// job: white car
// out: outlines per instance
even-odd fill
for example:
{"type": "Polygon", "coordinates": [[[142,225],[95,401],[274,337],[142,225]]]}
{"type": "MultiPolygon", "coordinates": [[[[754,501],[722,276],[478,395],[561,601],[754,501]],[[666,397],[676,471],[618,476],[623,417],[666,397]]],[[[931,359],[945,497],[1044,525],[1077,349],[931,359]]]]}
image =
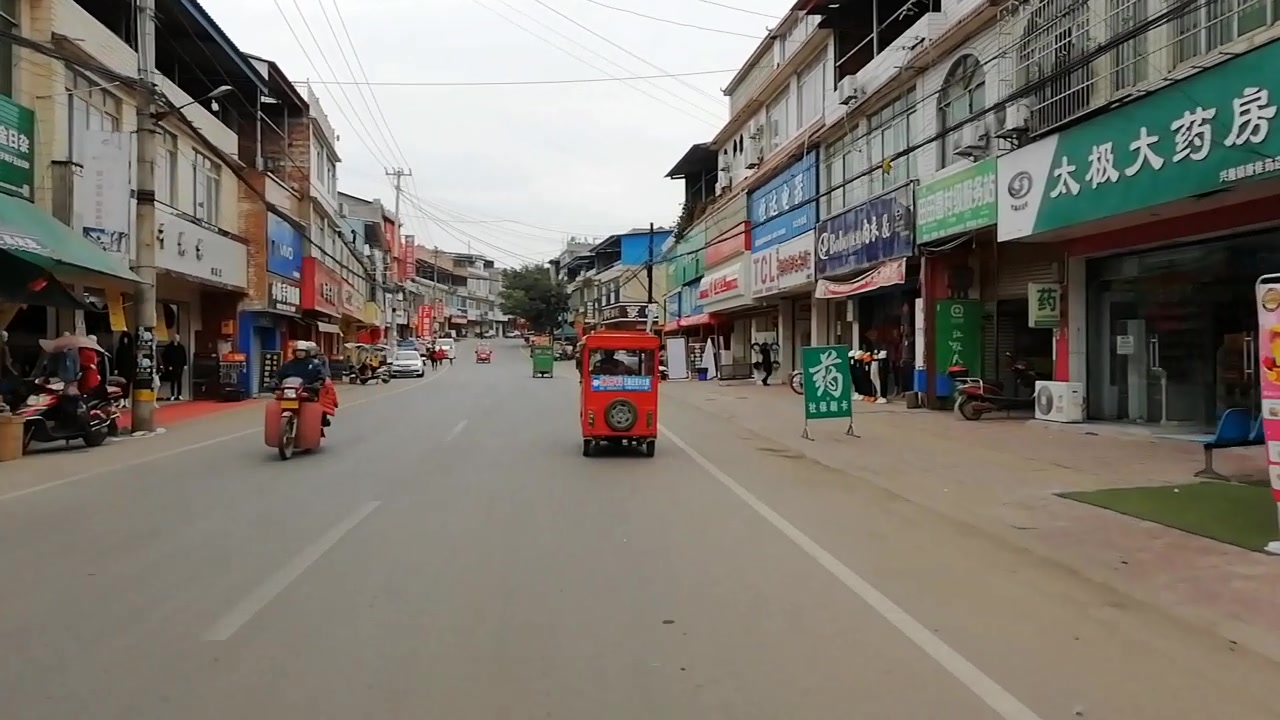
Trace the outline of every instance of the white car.
{"type": "Polygon", "coordinates": [[[425,364],[420,354],[414,350],[401,350],[396,352],[391,364],[391,377],[425,377],[425,364]]]}
{"type": "Polygon", "coordinates": [[[445,350],[447,358],[451,360],[456,359],[456,346],[452,338],[441,338],[436,341],[436,347],[445,350]]]}

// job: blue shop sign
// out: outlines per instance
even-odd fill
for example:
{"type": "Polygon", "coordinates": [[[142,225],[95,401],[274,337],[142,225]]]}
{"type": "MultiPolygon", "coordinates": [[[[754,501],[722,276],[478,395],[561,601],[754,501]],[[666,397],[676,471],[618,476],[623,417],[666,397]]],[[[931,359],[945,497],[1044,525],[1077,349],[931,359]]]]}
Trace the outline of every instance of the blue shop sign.
{"type": "Polygon", "coordinates": [[[752,226],[752,252],[759,252],[803,234],[814,227],[817,211],[815,199],[817,195],[817,150],[805,154],[803,158],[748,195],[748,216],[752,226]]]}
{"type": "Polygon", "coordinates": [[[292,225],[274,212],[268,212],[267,217],[268,258],[267,265],[268,272],[297,281],[302,280],[303,248],[303,235],[292,225]]]}
{"type": "Polygon", "coordinates": [[[678,291],[669,295],[665,298],[666,320],[669,322],[681,317],[680,309],[681,305],[681,293],[678,291]]]}
{"type": "Polygon", "coordinates": [[[652,377],[644,376],[597,375],[591,375],[590,385],[591,391],[634,392],[647,392],[652,390],[652,377]]]}
{"type": "Polygon", "coordinates": [[[680,294],[680,301],[681,317],[686,317],[699,314],[703,312],[699,297],[699,290],[701,282],[701,277],[681,287],[680,294]]]}
{"type": "Polygon", "coordinates": [[[817,227],[816,236],[815,271],[818,278],[844,274],[873,266],[887,260],[910,256],[914,253],[914,184],[907,184],[822,222],[817,227]]]}

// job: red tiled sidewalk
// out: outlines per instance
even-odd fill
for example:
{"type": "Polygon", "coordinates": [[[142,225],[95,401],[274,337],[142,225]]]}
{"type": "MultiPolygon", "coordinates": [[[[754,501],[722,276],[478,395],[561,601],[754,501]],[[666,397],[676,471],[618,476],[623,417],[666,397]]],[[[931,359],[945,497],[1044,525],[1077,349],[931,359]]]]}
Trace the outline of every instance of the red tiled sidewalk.
{"type": "MultiPolygon", "coordinates": [[[[861,438],[844,437],[845,424],[839,420],[817,421],[809,427],[816,442],[802,440],[803,410],[800,398],[785,387],[723,386],[708,382],[673,382],[662,385],[664,399],[687,403],[831,466],[887,488],[905,498],[992,533],[1169,610],[1211,624],[1230,638],[1245,641],[1280,661],[1280,612],[1276,612],[1276,594],[1280,584],[1280,560],[1053,496],[1058,491],[1191,482],[1202,465],[1202,450],[1194,443],[1153,438],[1149,435],[991,416],[977,422],[966,422],[945,411],[907,410],[901,403],[856,405],[856,427],[861,438]]],[[[1234,477],[1265,477],[1265,458],[1261,447],[1218,452],[1217,469],[1234,477]]]]}
{"type": "MultiPolygon", "coordinates": [[[[263,401],[251,399],[239,402],[224,402],[201,400],[196,401],[162,402],[157,404],[155,423],[156,427],[170,427],[176,424],[207,417],[227,411],[249,407],[263,401]]],[[[132,426],[131,410],[126,409],[122,412],[121,423],[122,433],[127,433],[132,426]]]]}

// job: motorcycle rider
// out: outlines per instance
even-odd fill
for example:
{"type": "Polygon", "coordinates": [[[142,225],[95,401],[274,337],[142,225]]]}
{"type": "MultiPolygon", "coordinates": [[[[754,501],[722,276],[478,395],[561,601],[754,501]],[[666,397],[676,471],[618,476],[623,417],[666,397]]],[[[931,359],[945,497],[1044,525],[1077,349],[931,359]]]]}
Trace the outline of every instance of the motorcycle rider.
{"type": "Polygon", "coordinates": [[[308,341],[298,341],[295,345],[292,358],[283,364],[277,373],[276,379],[278,383],[289,377],[298,377],[307,386],[315,389],[324,414],[322,424],[325,428],[331,425],[331,418],[335,415],[338,404],[336,390],[329,375],[327,364],[320,355],[318,345],[308,341]]]}

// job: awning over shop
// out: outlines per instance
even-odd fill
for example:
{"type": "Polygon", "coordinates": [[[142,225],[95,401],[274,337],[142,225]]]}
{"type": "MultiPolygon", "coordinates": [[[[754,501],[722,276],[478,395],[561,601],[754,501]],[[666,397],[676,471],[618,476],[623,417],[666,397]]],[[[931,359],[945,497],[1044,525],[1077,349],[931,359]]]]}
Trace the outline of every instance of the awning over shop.
{"type": "Polygon", "coordinates": [[[722,318],[712,313],[701,313],[681,318],[677,320],[667,323],[664,327],[664,332],[673,332],[679,329],[701,326],[702,325],[712,325],[720,323],[722,318]]]}
{"type": "Polygon", "coordinates": [[[105,251],[92,241],[81,236],[33,204],[12,196],[0,195],[0,251],[7,252],[56,274],[59,269],[75,268],[136,283],[142,282],[129,268],[124,260],[105,251]]]}
{"type": "Polygon", "coordinates": [[[814,297],[821,299],[830,299],[846,297],[893,285],[904,283],[906,279],[906,258],[898,258],[884,263],[854,280],[846,282],[835,282],[827,280],[818,280],[814,297]]]}
{"type": "Polygon", "coordinates": [[[341,335],[342,333],[339,326],[331,323],[321,322],[317,322],[316,325],[320,333],[323,333],[341,335]]]}

